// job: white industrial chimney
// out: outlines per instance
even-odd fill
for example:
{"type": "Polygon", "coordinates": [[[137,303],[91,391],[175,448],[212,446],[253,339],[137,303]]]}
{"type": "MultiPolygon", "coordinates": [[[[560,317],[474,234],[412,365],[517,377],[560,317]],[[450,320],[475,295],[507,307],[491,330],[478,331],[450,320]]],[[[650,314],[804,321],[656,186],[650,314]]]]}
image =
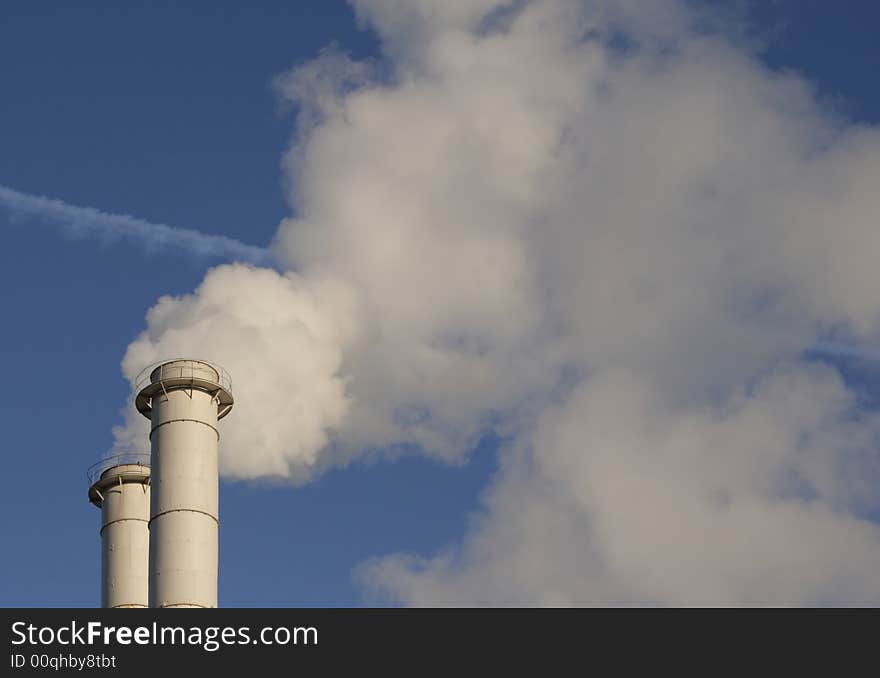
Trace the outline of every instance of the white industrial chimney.
{"type": "Polygon", "coordinates": [[[148,607],[149,555],[150,477],[149,455],[131,454],[117,456],[103,460],[89,470],[89,501],[101,509],[102,574],[101,603],[104,608],[127,608],[148,607]]]}
{"type": "Polygon", "coordinates": [[[219,436],[218,423],[232,408],[231,380],[223,368],[198,360],[178,359],[146,369],[137,383],[136,408],[150,420],[152,484],[149,530],[150,607],[192,607],[209,608],[217,606],[218,548],[218,448],[219,436]]]}

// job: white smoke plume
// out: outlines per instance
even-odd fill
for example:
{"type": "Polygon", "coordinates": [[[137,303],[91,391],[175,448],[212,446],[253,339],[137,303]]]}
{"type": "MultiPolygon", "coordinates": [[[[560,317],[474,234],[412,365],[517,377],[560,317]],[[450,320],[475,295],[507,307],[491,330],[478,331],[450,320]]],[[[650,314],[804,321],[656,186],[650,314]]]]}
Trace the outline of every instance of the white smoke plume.
{"type": "MultiPolygon", "coordinates": [[[[359,457],[417,452],[461,464],[482,434],[493,429],[509,441],[500,451],[500,467],[466,535],[432,554],[393,554],[360,565],[358,579],[377,597],[410,604],[812,604],[880,601],[880,419],[834,368],[804,354],[821,336],[873,343],[880,337],[880,227],[880,130],[850,124],[825,109],[803,77],[770,71],[753,55],[677,0],[534,0],[530,2],[357,0],[358,19],[381,35],[385,57],[380,67],[355,63],[332,51],[278,79],[279,90],[301,107],[298,138],[286,157],[290,201],[299,216],[281,223],[273,249],[286,274],[239,265],[214,268],[194,294],[160,300],[122,364],[128,378],[153,360],[188,354],[217,361],[231,371],[239,410],[224,421],[223,473],[236,478],[282,477],[298,482],[359,457]]],[[[134,418],[116,432],[120,448],[145,440],[134,418]]]]}
{"type": "Polygon", "coordinates": [[[145,221],[128,215],[111,214],[89,207],[75,206],[56,199],[19,192],[9,187],[0,185],[0,205],[17,219],[28,218],[57,225],[74,237],[97,236],[110,241],[123,240],[135,242],[150,251],[173,249],[208,258],[229,259],[257,264],[269,264],[268,252],[263,248],[249,245],[225,236],[209,235],[198,231],[145,221]]]}

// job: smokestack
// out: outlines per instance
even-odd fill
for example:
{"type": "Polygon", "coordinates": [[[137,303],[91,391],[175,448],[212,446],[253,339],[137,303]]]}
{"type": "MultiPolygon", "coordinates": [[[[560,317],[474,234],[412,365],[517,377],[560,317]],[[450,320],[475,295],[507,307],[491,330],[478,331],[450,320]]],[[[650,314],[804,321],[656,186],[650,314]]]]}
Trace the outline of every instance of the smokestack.
{"type": "Polygon", "coordinates": [[[151,444],[152,486],[149,528],[150,607],[192,607],[209,608],[217,606],[218,548],[218,445],[219,439],[218,420],[228,414],[233,405],[230,377],[222,368],[200,360],[178,359],[145,370],[137,381],[136,408],[151,421],[151,444]]]}
{"type": "Polygon", "coordinates": [[[149,558],[150,470],[149,456],[145,454],[126,454],[103,460],[89,469],[90,485],[88,495],[90,502],[101,509],[102,572],[101,605],[106,608],[127,608],[148,607],[149,558]]]}

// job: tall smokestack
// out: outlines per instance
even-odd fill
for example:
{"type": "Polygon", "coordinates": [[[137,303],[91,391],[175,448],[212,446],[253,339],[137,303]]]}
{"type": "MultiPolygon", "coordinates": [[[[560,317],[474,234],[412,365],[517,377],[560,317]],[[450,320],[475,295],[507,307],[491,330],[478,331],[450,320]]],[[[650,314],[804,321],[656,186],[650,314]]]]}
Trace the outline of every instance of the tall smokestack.
{"type": "Polygon", "coordinates": [[[88,495],[90,502],[101,509],[102,572],[101,605],[106,608],[125,608],[148,607],[149,555],[150,477],[149,455],[131,454],[116,456],[99,462],[88,471],[90,484],[88,495]]]}
{"type": "Polygon", "coordinates": [[[222,368],[203,361],[179,359],[146,369],[137,383],[136,408],[151,421],[151,445],[152,485],[149,529],[150,607],[194,607],[209,608],[217,606],[218,547],[218,445],[219,439],[218,420],[228,414],[233,405],[230,378],[222,368]]]}

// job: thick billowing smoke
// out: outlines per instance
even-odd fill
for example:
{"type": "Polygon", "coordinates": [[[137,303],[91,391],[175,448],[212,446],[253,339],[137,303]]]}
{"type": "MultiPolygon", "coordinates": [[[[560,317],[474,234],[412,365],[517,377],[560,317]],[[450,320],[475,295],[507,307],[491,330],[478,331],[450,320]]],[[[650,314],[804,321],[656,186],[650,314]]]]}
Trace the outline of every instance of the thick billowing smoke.
{"type": "MultiPolygon", "coordinates": [[[[193,295],[175,299],[165,297],[147,314],[148,331],[129,348],[122,365],[126,374],[133,378],[141,369],[170,356],[212,357],[232,375],[232,387],[237,399],[235,417],[241,424],[228,426],[224,420],[221,467],[224,473],[233,477],[307,477],[319,462],[318,456],[330,441],[329,432],[341,423],[350,407],[344,380],[340,375],[344,330],[326,310],[331,308],[341,319],[349,315],[345,289],[315,276],[307,280],[291,272],[282,276],[272,270],[234,265],[213,268],[193,295]]],[[[127,426],[116,431],[117,445],[123,449],[148,449],[147,422],[131,406],[126,408],[127,426]]]]}
{"type": "MultiPolygon", "coordinates": [[[[452,463],[462,462],[482,434],[492,429],[508,440],[482,510],[460,542],[432,554],[388,556],[360,565],[357,576],[377,596],[410,604],[792,604],[880,601],[880,454],[880,422],[832,366],[803,358],[817,337],[871,341],[880,335],[880,227],[880,132],[836,119],[819,105],[808,83],[791,74],[772,73],[731,40],[696,29],[708,22],[676,0],[535,0],[530,2],[357,0],[357,17],[380,34],[386,54],[381,68],[352,62],[333,51],[279,79],[279,90],[300,105],[299,134],[285,161],[297,216],[281,224],[274,247],[287,275],[240,265],[216,268],[193,295],[161,299],[123,361],[128,377],[153,360],[189,354],[217,361],[232,372],[239,410],[224,423],[223,470],[231,478],[286,477],[298,482],[361,455],[418,451],[452,463]]],[[[120,447],[143,438],[133,422],[117,432],[120,447]]]]}

